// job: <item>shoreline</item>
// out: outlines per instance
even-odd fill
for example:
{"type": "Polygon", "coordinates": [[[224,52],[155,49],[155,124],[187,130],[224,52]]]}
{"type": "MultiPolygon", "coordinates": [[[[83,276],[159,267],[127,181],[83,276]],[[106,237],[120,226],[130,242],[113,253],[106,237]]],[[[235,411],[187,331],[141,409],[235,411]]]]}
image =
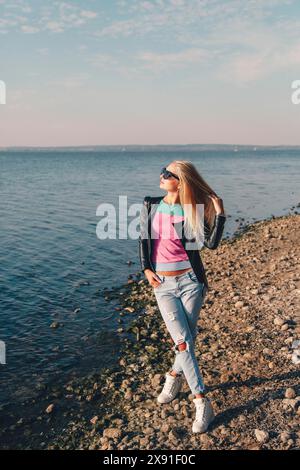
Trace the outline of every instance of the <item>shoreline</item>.
{"type": "Polygon", "coordinates": [[[200,329],[195,348],[205,383],[217,416],[206,434],[193,435],[190,428],[195,413],[186,381],[177,399],[166,405],[157,405],[156,398],[162,387],[164,375],[172,360],[169,336],[162,322],[151,287],[146,279],[131,279],[118,290],[126,290],[119,319],[124,315],[134,317],[126,329],[122,325],[117,331],[121,345],[118,365],[112,368],[104,368],[97,374],[71,380],[61,389],[47,391],[48,396],[35,404],[33,415],[10,425],[0,436],[2,448],[85,449],[247,449],[256,448],[277,449],[300,447],[299,415],[300,411],[299,367],[291,362],[292,342],[300,338],[300,317],[297,308],[300,285],[297,252],[299,242],[300,214],[291,214],[260,220],[246,225],[230,238],[223,239],[217,250],[204,249],[201,253],[208,278],[210,288],[200,313],[199,325],[200,329]],[[129,333],[128,338],[122,339],[123,333],[129,333]]]}

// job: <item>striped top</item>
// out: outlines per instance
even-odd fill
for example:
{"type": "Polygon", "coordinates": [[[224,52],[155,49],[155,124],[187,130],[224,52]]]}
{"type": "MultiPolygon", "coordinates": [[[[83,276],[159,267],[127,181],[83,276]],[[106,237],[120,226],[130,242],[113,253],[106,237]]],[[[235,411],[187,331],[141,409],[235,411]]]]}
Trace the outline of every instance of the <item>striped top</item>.
{"type": "Polygon", "coordinates": [[[180,238],[172,224],[172,222],[179,222],[184,220],[184,211],[181,205],[177,203],[169,206],[162,198],[153,217],[152,226],[153,248],[151,254],[151,261],[156,271],[174,271],[187,268],[192,268],[187,254],[183,246],[180,238]]]}

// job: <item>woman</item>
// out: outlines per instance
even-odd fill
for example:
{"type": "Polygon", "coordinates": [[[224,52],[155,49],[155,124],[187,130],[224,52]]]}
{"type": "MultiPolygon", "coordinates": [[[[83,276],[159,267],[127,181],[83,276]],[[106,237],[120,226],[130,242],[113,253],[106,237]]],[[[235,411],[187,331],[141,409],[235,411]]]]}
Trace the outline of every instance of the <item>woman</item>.
{"type": "Polygon", "coordinates": [[[168,403],[175,398],[181,388],[184,374],[192,393],[196,396],[193,400],[196,408],[196,415],[192,428],[193,432],[205,432],[215,415],[210,400],[206,397],[204,384],[195,355],[194,346],[197,333],[197,322],[208,288],[208,284],[199,251],[203,245],[211,249],[216,249],[221,240],[226,218],[222,201],[204,180],[190,161],[175,160],[160,172],[160,188],[166,191],[166,195],[157,197],[145,197],[141,217],[141,233],[139,241],[139,252],[142,270],[153,289],[162,317],[174,343],[175,359],[171,370],[166,373],[164,387],[157,399],[159,403],[168,403]],[[200,220],[203,215],[204,225],[200,220]],[[199,208],[203,208],[200,216],[199,208]],[[187,237],[187,233],[195,236],[187,237]]]}

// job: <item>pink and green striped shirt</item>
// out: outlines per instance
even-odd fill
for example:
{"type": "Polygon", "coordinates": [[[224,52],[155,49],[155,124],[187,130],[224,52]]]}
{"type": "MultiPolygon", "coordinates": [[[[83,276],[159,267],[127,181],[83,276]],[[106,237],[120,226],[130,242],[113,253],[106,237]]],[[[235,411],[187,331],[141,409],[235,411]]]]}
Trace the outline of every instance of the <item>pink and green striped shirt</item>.
{"type": "Polygon", "coordinates": [[[180,238],[172,224],[172,222],[179,222],[184,220],[184,210],[180,204],[169,205],[162,199],[158,205],[152,221],[153,247],[151,255],[151,260],[156,271],[174,271],[191,267],[191,265],[187,254],[183,246],[180,238]]]}

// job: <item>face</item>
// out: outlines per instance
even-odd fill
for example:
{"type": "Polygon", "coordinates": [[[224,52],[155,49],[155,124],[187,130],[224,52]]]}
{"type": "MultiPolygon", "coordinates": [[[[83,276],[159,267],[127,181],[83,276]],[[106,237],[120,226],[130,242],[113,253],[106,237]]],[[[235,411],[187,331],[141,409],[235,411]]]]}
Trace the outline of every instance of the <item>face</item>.
{"type": "MultiPolygon", "coordinates": [[[[168,191],[176,191],[179,184],[179,180],[175,179],[177,178],[172,177],[168,179],[164,179],[163,175],[160,175],[160,188],[164,189],[168,191]]],[[[170,163],[166,168],[169,172],[170,171],[176,175],[178,175],[177,169],[175,164],[174,163],[170,163]]]]}

